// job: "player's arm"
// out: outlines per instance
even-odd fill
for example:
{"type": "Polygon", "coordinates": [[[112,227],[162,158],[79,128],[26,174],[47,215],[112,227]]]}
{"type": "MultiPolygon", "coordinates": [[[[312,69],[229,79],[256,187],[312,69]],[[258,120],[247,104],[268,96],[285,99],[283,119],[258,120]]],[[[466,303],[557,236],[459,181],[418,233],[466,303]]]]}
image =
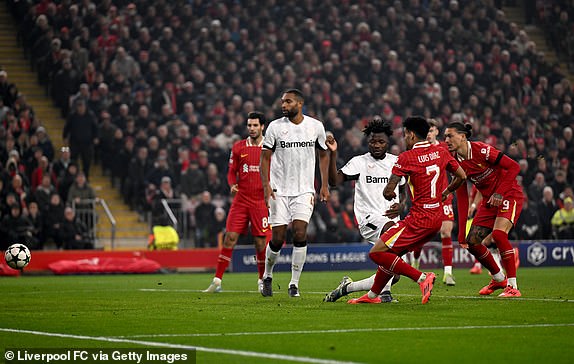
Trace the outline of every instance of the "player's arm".
{"type": "Polygon", "coordinates": [[[338,146],[337,142],[332,134],[328,132],[326,142],[328,149],[329,155],[328,182],[330,186],[334,187],[339,185],[345,181],[345,176],[342,171],[338,170],[336,165],[337,159],[337,152],[338,146]]]}
{"type": "Polygon", "coordinates": [[[329,154],[328,150],[319,149],[319,165],[320,169],[321,181],[320,197],[321,201],[328,201],[330,197],[330,194],[328,186],[329,165],[330,161],[329,154]]]}
{"type": "Polygon", "coordinates": [[[383,194],[384,198],[390,201],[396,197],[396,193],[395,190],[401,179],[401,176],[396,175],[392,174],[389,179],[389,181],[384,189],[383,194]]]}
{"type": "Polygon", "coordinates": [[[234,146],[232,149],[228,166],[227,181],[230,188],[231,195],[235,195],[238,191],[238,186],[237,182],[238,178],[238,167],[237,169],[239,158],[239,153],[237,153],[237,148],[234,146]]]}
{"type": "Polygon", "coordinates": [[[260,160],[260,176],[261,178],[266,206],[269,207],[269,198],[275,199],[274,191],[271,189],[269,178],[270,164],[272,152],[270,149],[262,148],[260,160]]]}
{"type": "Polygon", "coordinates": [[[501,152],[500,153],[493,164],[498,166],[503,169],[506,170],[506,174],[496,189],[495,193],[493,193],[487,202],[492,206],[498,206],[502,204],[504,193],[511,190],[513,184],[520,171],[519,164],[515,161],[501,152]]]}
{"type": "Polygon", "coordinates": [[[442,193],[442,201],[445,201],[449,195],[458,189],[462,184],[462,183],[466,181],[466,174],[460,165],[456,170],[453,175],[454,176],[451,181],[449,185],[447,187],[442,193]]]}

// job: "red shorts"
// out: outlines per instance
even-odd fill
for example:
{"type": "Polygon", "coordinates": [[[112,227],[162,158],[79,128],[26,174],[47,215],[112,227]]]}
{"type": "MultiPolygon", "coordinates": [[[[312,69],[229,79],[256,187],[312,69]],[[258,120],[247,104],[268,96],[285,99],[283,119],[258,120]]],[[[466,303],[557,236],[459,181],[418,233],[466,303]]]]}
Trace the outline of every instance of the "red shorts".
{"type": "Polygon", "coordinates": [[[513,190],[504,196],[504,199],[501,205],[496,207],[492,207],[487,205],[488,198],[483,198],[478,208],[475,216],[471,225],[483,226],[492,229],[497,217],[502,217],[507,219],[515,225],[521,213],[523,204],[524,197],[521,191],[513,190]]]}
{"type": "Polygon", "coordinates": [[[452,203],[443,203],[442,205],[441,203],[443,213],[442,217],[442,221],[454,221],[454,212],[452,203]]]}
{"type": "Polygon", "coordinates": [[[271,236],[271,227],[268,222],[268,210],[264,203],[253,205],[248,205],[234,201],[230,209],[226,223],[226,231],[238,233],[242,235],[246,235],[248,230],[249,225],[251,225],[251,234],[254,236],[271,236]]]}
{"type": "Polygon", "coordinates": [[[437,216],[425,218],[423,219],[409,215],[390,228],[381,236],[381,240],[396,253],[400,255],[409,251],[413,251],[420,248],[434,237],[440,230],[442,222],[442,215],[437,214],[437,216]]]}

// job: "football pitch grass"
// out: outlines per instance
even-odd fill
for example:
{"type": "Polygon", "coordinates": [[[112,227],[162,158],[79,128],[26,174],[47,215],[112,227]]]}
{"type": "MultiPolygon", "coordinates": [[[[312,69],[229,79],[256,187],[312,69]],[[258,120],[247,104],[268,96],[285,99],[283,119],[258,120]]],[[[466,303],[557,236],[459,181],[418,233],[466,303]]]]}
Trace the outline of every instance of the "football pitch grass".
{"type": "Polygon", "coordinates": [[[457,285],[451,288],[442,284],[440,269],[430,302],[421,306],[419,286],[404,276],[392,290],[399,303],[372,305],[348,305],[345,298],[333,303],[322,302],[325,293],[336,287],[342,276],[347,273],[355,280],[367,277],[372,271],[334,272],[303,272],[301,283],[301,298],[290,298],[287,294],[290,273],[276,273],[274,277],[274,297],[262,297],[256,290],[256,274],[226,273],[223,282],[224,292],[216,294],[201,293],[211,282],[211,273],[145,275],[39,276],[24,275],[18,278],[0,278],[2,290],[0,321],[1,360],[5,348],[171,348],[196,349],[197,363],[272,363],[291,362],[336,363],[350,362],[361,363],[572,363],[574,356],[574,267],[557,268],[525,268],[519,270],[519,284],[523,297],[514,299],[478,296],[477,291],[491,279],[486,272],[479,276],[470,275],[467,270],[455,269],[457,285]]]}

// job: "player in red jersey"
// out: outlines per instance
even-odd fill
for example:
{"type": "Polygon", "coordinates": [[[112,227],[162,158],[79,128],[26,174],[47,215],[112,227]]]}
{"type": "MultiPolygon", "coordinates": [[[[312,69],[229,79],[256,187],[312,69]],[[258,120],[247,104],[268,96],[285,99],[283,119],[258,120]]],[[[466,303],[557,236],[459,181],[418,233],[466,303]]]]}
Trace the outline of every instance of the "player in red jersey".
{"type": "MultiPolygon", "coordinates": [[[[456,283],[452,271],[453,252],[452,237],[451,238],[454,222],[453,195],[449,195],[447,199],[442,204],[442,208],[443,220],[441,226],[440,232],[442,247],[442,257],[444,269],[443,282],[444,283],[449,286],[454,286],[456,283]]],[[[439,142],[437,138],[440,132],[438,128],[438,124],[436,120],[430,118],[429,122],[430,128],[427,138],[431,145],[442,147],[448,151],[448,147],[445,142],[439,142]]],[[[413,253],[413,266],[419,270],[420,260],[421,250],[415,250],[413,253]]],[[[447,179],[447,175],[442,173],[441,178],[447,179]]]]}
{"type": "Polygon", "coordinates": [[[407,150],[399,155],[398,160],[392,170],[392,174],[382,196],[389,200],[396,196],[394,190],[402,177],[408,178],[409,190],[412,202],[412,206],[406,217],[387,230],[374,245],[370,252],[369,256],[379,267],[377,271],[374,283],[369,292],[362,297],[348,301],[348,303],[381,303],[379,295],[386,282],[395,274],[405,275],[419,284],[422,294],[422,304],[427,303],[431,295],[435,277],[435,273],[424,273],[411,266],[401,259],[402,255],[410,251],[417,249],[426,243],[439,232],[442,222],[442,202],[464,182],[466,178],[465,173],[448,151],[443,148],[431,145],[426,139],[430,127],[425,118],[418,116],[410,116],[403,122],[404,138],[407,150]],[[447,187],[447,180],[440,177],[445,170],[455,175],[447,187]]]}
{"type": "Polygon", "coordinates": [[[231,261],[232,252],[240,235],[247,233],[247,229],[251,224],[251,233],[254,239],[257,266],[259,275],[258,286],[260,292],[262,288],[262,278],[265,266],[265,251],[267,238],[270,237],[270,227],[268,223],[268,212],[265,202],[259,170],[260,157],[264,138],[262,133],[266,122],[263,114],[259,112],[249,112],[247,121],[248,138],[237,142],[233,145],[229,162],[229,167],[227,178],[234,199],[230,209],[226,223],[226,232],[218,260],[215,276],[211,284],[204,292],[216,293],[221,291],[221,281],[224,273],[231,261]]]}
{"type": "MultiPolygon", "coordinates": [[[[459,242],[468,244],[468,249],[490,272],[492,276],[492,281],[478,292],[482,295],[489,295],[498,289],[504,289],[499,297],[520,297],[521,293],[517,288],[515,253],[508,239],[508,233],[520,216],[524,197],[521,188],[517,183],[516,178],[520,170],[518,163],[488,144],[468,141],[471,134],[472,126],[457,122],[448,123],[445,133],[445,141],[467,174],[469,179],[476,187],[483,197],[478,207],[469,232],[465,239],[465,229],[459,229],[459,242]],[[492,239],[500,251],[501,259],[508,278],[507,279],[487,248],[481,242],[491,234],[492,239]]],[[[465,226],[468,209],[468,191],[465,187],[457,191],[459,226],[465,226]]]]}

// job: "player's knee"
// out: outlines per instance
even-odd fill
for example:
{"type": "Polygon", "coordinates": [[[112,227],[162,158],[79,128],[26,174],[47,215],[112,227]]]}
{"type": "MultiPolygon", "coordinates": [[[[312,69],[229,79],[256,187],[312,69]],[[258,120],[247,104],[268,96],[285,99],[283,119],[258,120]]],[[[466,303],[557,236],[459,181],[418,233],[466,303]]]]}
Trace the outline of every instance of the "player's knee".
{"type": "Polygon", "coordinates": [[[295,231],[294,234],[293,239],[294,243],[295,241],[300,242],[306,242],[307,238],[306,233],[305,231],[295,231]]]}

